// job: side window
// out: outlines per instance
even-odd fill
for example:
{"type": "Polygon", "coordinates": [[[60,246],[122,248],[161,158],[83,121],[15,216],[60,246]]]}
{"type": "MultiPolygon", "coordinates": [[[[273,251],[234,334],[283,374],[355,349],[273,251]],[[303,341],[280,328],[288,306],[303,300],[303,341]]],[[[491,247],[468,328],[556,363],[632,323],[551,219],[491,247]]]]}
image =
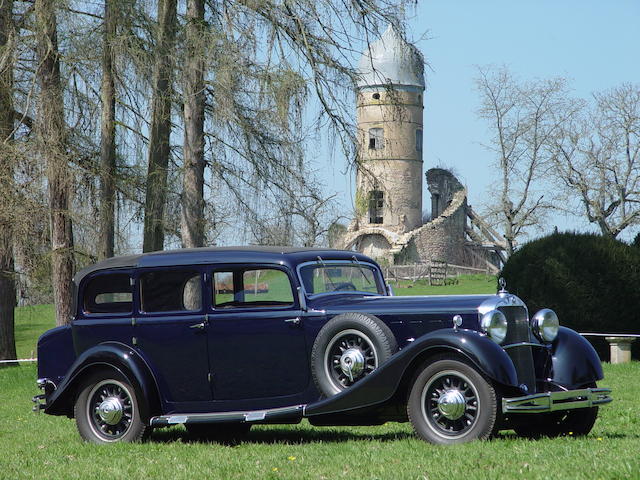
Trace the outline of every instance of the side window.
{"type": "Polygon", "coordinates": [[[261,307],[288,306],[294,304],[294,297],[289,278],[286,273],[280,270],[268,268],[237,271],[219,271],[214,273],[213,277],[214,281],[213,305],[217,308],[249,307],[247,308],[261,307]]]}
{"type": "Polygon", "coordinates": [[[416,147],[416,151],[418,152],[422,152],[423,148],[423,133],[422,129],[418,129],[415,131],[416,139],[415,143],[416,147]]]}
{"type": "Polygon", "coordinates": [[[129,313],[132,311],[132,291],[131,282],[129,274],[116,273],[110,274],[99,275],[90,280],[86,285],[83,292],[82,307],[84,312],[88,314],[129,313]]]}
{"type": "Polygon", "coordinates": [[[201,282],[200,272],[184,270],[161,270],[145,273],[140,276],[140,288],[141,310],[149,313],[175,311],[200,311],[202,305],[201,282]]]}
{"type": "Polygon", "coordinates": [[[369,149],[376,149],[376,150],[384,148],[384,128],[370,128],[369,131],[369,149]]]}

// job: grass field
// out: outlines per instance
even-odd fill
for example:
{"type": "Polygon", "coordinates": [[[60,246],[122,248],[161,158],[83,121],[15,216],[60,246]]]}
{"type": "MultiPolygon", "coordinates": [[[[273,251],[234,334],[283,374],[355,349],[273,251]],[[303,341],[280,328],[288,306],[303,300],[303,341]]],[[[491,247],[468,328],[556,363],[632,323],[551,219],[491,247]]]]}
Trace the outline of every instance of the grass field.
{"type": "Polygon", "coordinates": [[[306,423],[290,426],[254,427],[245,441],[236,445],[190,441],[182,427],[155,431],[148,443],[99,446],[81,443],[72,419],[32,413],[30,398],[36,391],[34,384],[36,373],[34,364],[0,369],[0,479],[115,478],[237,479],[254,478],[315,479],[499,479],[635,479],[640,478],[640,421],[637,400],[640,396],[640,362],[625,365],[605,365],[606,380],[602,384],[614,387],[615,402],[600,409],[600,417],[591,435],[585,438],[567,438],[526,441],[507,434],[494,440],[449,447],[431,446],[414,437],[408,424],[390,423],[380,427],[313,427],[306,423]]]}
{"type": "MultiPolygon", "coordinates": [[[[622,365],[604,365],[606,379],[600,384],[614,388],[614,402],[602,408],[593,432],[585,438],[563,438],[532,441],[520,439],[507,431],[494,440],[449,447],[440,447],[427,444],[415,438],[409,424],[390,423],[379,427],[313,427],[306,423],[288,426],[256,426],[242,443],[231,445],[190,440],[182,426],[155,431],[147,444],[85,445],[79,438],[72,419],[32,413],[30,398],[39,391],[35,388],[36,369],[34,364],[24,364],[18,367],[0,368],[0,479],[117,479],[122,478],[293,479],[459,479],[640,479],[640,362],[622,365]]],[[[53,325],[51,306],[19,308],[16,323],[18,355],[24,358],[34,350],[38,334],[53,325]]],[[[437,288],[436,293],[462,293],[458,289],[470,287],[461,282],[458,286],[437,287],[415,286],[408,291],[424,294],[420,289],[437,288]]],[[[483,275],[468,282],[488,283],[486,293],[495,291],[495,279],[486,282],[483,275]]]]}

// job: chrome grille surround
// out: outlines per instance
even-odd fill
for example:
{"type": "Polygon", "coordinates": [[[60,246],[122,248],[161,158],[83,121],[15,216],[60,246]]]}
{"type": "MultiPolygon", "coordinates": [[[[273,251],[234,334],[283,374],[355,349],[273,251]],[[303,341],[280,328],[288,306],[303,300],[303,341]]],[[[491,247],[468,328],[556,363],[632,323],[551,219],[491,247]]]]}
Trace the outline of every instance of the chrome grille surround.
{"type": "Polygon", "coordinates": [[[517,374],[519,386],[528,393],[536,393],[536,377],[531,342],[535,341],[531,334],[528,312],[525,304],[517,296],[502,292],[494,297],[487,300],[479,306],[478,311],[481,315],[493,309],[499,310],[506,316],[508,325],[507,336],[501,345],[512,360],[517,374]]]}

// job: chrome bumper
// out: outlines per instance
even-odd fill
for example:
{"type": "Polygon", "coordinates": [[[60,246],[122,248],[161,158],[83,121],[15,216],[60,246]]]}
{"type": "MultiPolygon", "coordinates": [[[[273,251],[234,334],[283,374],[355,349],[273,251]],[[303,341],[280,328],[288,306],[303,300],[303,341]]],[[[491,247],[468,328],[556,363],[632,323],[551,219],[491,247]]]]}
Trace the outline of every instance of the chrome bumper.
{"type": "Polygon", "coordinates": [[[608,403],[612,401],[610,394],[612,389],[604,388],[589,388],[577,390],[550,392],[536,394],[520,397],[502,399],[502,413],[536,413],[557,411],[591,407],[608,403]]]}

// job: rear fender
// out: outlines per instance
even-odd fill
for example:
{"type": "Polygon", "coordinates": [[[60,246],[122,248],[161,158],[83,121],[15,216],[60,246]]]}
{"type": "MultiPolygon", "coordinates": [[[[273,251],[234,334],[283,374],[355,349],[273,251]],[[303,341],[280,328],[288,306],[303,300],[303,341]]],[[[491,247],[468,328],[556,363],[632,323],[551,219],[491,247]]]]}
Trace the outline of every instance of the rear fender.
{"type": "Polygon", "coordinates": [[[111,369],[123,374],[136,390],[136,393],[146,400],[149,415],[161,413],[158,390],[155,379],[146,363],[138,353],[129,346],[114,342],[107,342],[95,346],[83,352],[73,364],[56,390],[51,393],[46,402],[45,413],[56,415],[66,415],[71,416],[78,386],[86,376],[99,369],[111,369]]]}
{"type": "Polygon", "coordinates": [[[320,415],[361,408],[382,403],[392,398],[400,386],[401,382],[411,377],[419,366],[431,356],[440,353],[448,353],[465,359],[493,381],[503,385],[517,387],[517,375],[512,361],[504,350],[486,336],[476,331],[461,329],[441,329],[422,336],[396,354],[372,373],[349,388],[334,396],[309,405],[305,409],[305,416],[320,415]]]}

